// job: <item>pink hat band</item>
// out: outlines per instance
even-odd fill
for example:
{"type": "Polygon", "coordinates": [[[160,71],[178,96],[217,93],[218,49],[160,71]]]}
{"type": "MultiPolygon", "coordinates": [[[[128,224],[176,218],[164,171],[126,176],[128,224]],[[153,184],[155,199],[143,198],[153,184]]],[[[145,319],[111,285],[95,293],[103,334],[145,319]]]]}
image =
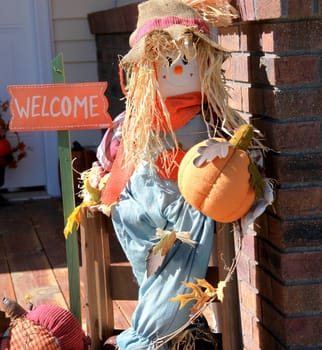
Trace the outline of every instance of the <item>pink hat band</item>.
{"type": "Polygon", "coordinates": [[[135,32],[133,36],[130,40],[131,47],[135,46],[142,37],[153,30],[158,29],[165,29],[171,26],[176,25],[182,25],[188,27],[195,27],[206,34],[210,33],[209,29],[204,20],[197,18],[182,18],[174,16],[168,16],[161,18],[155,18],[147,21],[139,28],[135,32]]]}

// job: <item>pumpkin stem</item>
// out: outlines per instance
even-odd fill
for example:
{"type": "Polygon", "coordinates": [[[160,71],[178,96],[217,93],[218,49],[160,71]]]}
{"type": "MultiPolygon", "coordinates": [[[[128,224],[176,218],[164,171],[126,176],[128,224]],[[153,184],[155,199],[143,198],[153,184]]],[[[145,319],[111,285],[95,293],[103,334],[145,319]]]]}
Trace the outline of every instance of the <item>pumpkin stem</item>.
{"type": "Polygon", "coordinates": [[[254,127],[249,124],[245,124],[239,127],[239,128],[229,141],[229,143],[233,145],[235,148],[247,151],[248,147],[249,147],[254,134],[254,127]]]}

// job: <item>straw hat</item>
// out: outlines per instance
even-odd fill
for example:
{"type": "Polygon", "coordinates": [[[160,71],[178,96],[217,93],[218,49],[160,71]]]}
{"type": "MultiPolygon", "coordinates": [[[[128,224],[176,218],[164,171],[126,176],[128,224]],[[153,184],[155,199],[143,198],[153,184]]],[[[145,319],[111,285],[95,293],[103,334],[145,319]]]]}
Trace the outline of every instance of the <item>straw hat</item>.
{"type": "Polygon", "coordinates": [[[131,49],[122,59],[122,63],[132,63],[136,62],[145,55],[145,39],[149,33],[155,30],[162,30],[168,32],[172,38],[176,40],[182,36],[185,32],[190,31],[194,33],[197,37],[205,41],[215,49],[228,52],[211,38],[211,26],[219,26],[229,24],[232,18],[238,17],[235,9],[230,6],[227,0],[217,0],[213,1],[217,6],[219,2],[224,5],[219,8],[214,6],[202,5],[202,3],[211,3],[211,1],[173,0],[148,0],[138,5],[138,16],[137,27],[130,37],[129,41],[131,49]],[[216,15],[210,18],[207,13],[207,7],[215,10],[216,15]],[[201,11],[198,11],[197,6],[192,7],[187,3],[201,3],[200,7],[201,11]]]}

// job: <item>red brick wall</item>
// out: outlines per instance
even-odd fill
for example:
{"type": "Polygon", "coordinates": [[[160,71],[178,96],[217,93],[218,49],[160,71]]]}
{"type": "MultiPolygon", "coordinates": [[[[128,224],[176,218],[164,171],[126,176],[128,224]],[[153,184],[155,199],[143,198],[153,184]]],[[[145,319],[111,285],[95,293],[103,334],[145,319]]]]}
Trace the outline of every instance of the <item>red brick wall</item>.
{"type": "Polygon", "coordinates": [[[239,288],[244,345],[247,350],[314,349],[322,349],[322,163],[321,119],[322,115],[322,40],[321,1],[263,0],[240,0],[238,4],[244,19],[228,28],[221,29],[219,38],[222,45],[232,50],[231,58],[225,64],[227,83],[232,87],[231,104],[253,122],[265,135],[266,143],[272,150],[266,156],[266,171],[268,176],[276,180],[276,199],[274,204],[255,226],[256,234],[250,232],[243,241],[243,249],[238,267],[239,288]]]}

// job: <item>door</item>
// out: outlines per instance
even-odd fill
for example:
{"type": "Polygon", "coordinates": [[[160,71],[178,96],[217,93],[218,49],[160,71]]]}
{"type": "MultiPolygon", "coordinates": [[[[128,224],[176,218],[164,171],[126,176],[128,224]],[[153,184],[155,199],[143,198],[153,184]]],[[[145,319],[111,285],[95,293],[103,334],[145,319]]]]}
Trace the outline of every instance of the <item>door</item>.
{"type": "MultiPolygon", "coordinates": [[[[45,83],[50,82],[51,78],[50,66],[51,50],[49,0],[0,0],[0,100],[4,101],[8,99],[7,85],[45,83]]],[[[20,139],[26,144],[27,157],[18,162],[17,168],[12,169],[6,168],[4,188],[11,190],[28,187],[43,186],[47,189],[51,188],[49,192],[57,193],[58,184],[57,153],[53,148],[57,148],[56,134],[47,132],[31,132],[29,133],[19,133],[20,139]]],[[[9,133],[8,138],[14,147],[17,140],[15,135],[9,133]]]]}

